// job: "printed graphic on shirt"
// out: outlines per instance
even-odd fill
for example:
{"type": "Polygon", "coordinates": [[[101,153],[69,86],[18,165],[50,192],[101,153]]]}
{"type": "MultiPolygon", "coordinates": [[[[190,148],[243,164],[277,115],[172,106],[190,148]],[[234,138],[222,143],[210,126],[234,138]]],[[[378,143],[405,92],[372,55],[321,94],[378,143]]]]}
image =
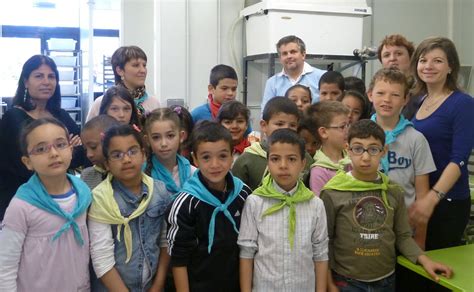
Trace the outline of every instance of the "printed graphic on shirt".
{"type": "Polygon", "coordinates": [[[367,231],[374,231],[380,229],[384,224],[387,217],[387,211],[382,200],[377,197],[372,196],[368,196],[362,198],[357,202],[355,207],[353,216],[356,223],[359,227],[367,231]]]}
{"type": "Polygon", "coordinates": [[[412,166],[412,158],[401,156],[397,156],[397,153],[392,151],[388,151],[388,153],[389,171],[397,169],[406,169],[412,166]]]}

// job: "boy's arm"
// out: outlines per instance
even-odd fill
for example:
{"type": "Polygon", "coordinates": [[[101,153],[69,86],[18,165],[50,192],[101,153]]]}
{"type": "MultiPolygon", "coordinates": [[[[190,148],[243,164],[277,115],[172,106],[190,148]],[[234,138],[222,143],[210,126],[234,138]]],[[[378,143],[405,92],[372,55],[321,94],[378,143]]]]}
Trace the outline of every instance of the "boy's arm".
{"type": "Polygon", "coordinates": [[[186,266],[181,266],[179,267],[173,267],[172,270],[175,286],[177,292],[189,292],[189,282],[187,268],[186,266]]]}
{"type": "Polygon", "coordinates": [[[108,291],[121,292],[127,292],[129,291],[125,284],[121,278],[119,273],[118,272],[114,266],[113,268],[104,274],[100,279],[108,291]]]}
{"type": "Polygon", "coordinates": [[[439,277],[437,274],[437,272],[447,278],[451,278],[453,274],[453,272],[451,268],[441,263],[436,262],[431,260],[428,256],[424,255],[420,255],[417,260],[419,264],[421,264],[426,272],[432,277],[434,281],[438,282],[439,281],[439,277]]]}
{"type": "Polygon", "coordinates": [[[168,255],[167,247],[160,247],[160,252],[157,271],[152,287],[147,291],[150,292],[159,292],[163,291],[165,285],[166,277],[168,271],[170,260],[171,258],[169,254],[168,255]]]}
{"type": "MultiPolygon", "coordinates": [[[[414,183],[415,187],[415,192],[416,200],[420,200],[424,198],[428,194],[429,190],[429,177],[428,173],[423,175],[415,175],[415,179],[414,183]]],[[[417,224],[413,223],[415,222],[414,218],[409,218],[411,225],[415,227],[415,231],[414,238],[419,247],[424,250],[425,248],[426,233],[427,227],[427,223],[421,222],[417,224]]]]}
{"type": "Polygon", "coordinates": [[[327,287],[328,259],[328,243],[327,220],[327,216],[325,210],[324,204],[322,200],[318,198],[313,198],[316,207],[314,211],[314,216],[316,216],[316,222],[314,230],[312,232],[312,237],[313,259],[315,268],[316,290],[319,292],[326,291],[327,287]]]}
{"type": "Polygon", "coordinates": [[[316,292],[326,292],[328,287],[327,285],[328,275],[328,262],[326,261],[315,261],[314,264],[315,266],[316,292]]]}
{"type": "Polygon", "coordinates": [[[240,264],[239,268],[240,274],[240,284],[241,292],[250,292],[252,291],[253,269],[254,259],[240,258],[240,264]]]}
{"type": "Polygon", "coordinates": [[[334,292],[338,291],[338,289],[334,282],[332,278],[331,264],[334,260],[333,245],[335,230],[336,211],[330,196],[326,191],[321,192],[321,198],[324,204],[327,221],[328,243],[328,254],[329,262],[328,260],[327,283],[327,287],[328,291],[334,292]]]}

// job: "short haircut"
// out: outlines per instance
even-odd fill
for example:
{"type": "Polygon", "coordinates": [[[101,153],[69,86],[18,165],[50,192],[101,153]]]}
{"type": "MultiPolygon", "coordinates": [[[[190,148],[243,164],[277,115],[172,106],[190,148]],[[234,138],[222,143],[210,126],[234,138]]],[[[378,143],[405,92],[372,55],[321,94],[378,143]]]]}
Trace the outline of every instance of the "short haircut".
{"type": "Polygon", "coordinates": [[[266,104],[263,110],[262,115],[262,119],[268,123],[272,117],[276,114],[280,113],[284,113],[290,115],[294,115],[299,120],[300,115],[297,107],[295,103],[289,99],[280,95],[269,100],[266,104]]]}
{"type": "Polygon", "coordinates": [[[386,81],[384,82],[399,84],[403,86],[404,88],[404,97],[406,98],[410,88],[407,78],[405,74],[399,70],[394,68],[382,68],[376,72],[372,78],[372,79],[369,86],[369,91],[372,91],[375,86],[377,82],[382,81],[386,81]]]}
{"type": "Polygon", "coordinates": [[[102,146],[103,156],[108,160],[109,156],[108,149],[109,151],[110,143],[111,139],[118,136],[120,137],[133,136],[139,145],[142,150],[144,146],[143,138],[140,132],[139,132],[131,126],[129,125],[121,125],[114,127],[110,128],[106,133],[105,131],[105,135],[102,146]]]}
{"type": "Polygon", "coordinates": [[[114,74],[115,80],[115,84],[119,84],[122,82],[121,77],[116,70],[117,66],[123,70],[124,70],[126,63],[133,59],[142,59],[147,62],[147,57],[145,53],[142,49],[137,46],[122,46],[116,50],[113,54],[111,58],[111,63],[114,74]]]}
{"type": "Polygon", "coordinates": [[[381,42],[378,48],[377,53],[378,58],[381,63],[382,61],[382,50],[384,46],[393,46],[404,47],[407,49],[409,57],[411,58],[415,50],[414,44],[413,43],[408,41],[405,37],[399,34],[392,34],[394,35],[389,35],[384,38],[381,42]]]}
{"type": "Polygon", "coordinates": [[[278,41],[276,45],[277,53],[280,54],[279,49],[282,45],[285,45],[291,43],[295,43],[297,44],[299,48],[301,53],[305,53],[306,51],[306,47],[304,42],[298,37],[294,35],[290,35],[282,38],[278,41]]]}
{"type": "Polygon", "coordinates": [[[131,105],[132,111],[130,122],[131,125],[136,124],[134,125],[141,126],[141,123],[138,115],[138,111],[134,99],[127,88],[123,86],[119,85],[115,85],[108,88],[103,97],[100,105],[99,114],[107,114],[107,111],[115,98],[119,98],[125,101],[131,105]]]}
{"type": "Polygon", "coordinates": [[[346,96],[352,96],[356,98],[360,101],[362,106],[362,110],[361,115],[359,119],[364,119],[369,118],[370,107],[370,103],[367,97],[359,92],[355,90],[346,90],[342,95],[339,100],[342,102],[346,96]]]}
{"type": "Polygon", "coordinates": [[[365,120],[360,120],[352,124],[349,129],[348,136],[348,143],[350,143],[352,139],[356,138],[361,139],[366,139],[372,137],[379,141],[384,147],[385,143],[385,134],[383,129],[375,122],[369,119],[363,119],[365,120]]]}
{"type": "Polygon", "coordinates": [[[320,89],[322,84],[336,84],[341,91],[344,91],[345,89],[344,76],[343,78],[342,74],[336,71],[326,71],[321,77],[318,84],[319,89],[320,89]]]}
{"type": "Polygon", "coordinates": [[[365,84],[363,80],[357,77],[353,76],[347,76],[349,77],[345,77],[344,80],[345,90],[353,90],[357,91],[361,94],[365,96],[367,91],[366,88],[365,84]]]}
{"type": "MultiPolygon", "coordinates": [[[[458,76],[460,69],[460,63],[458,54],[456,48],[454,44],[450,39],[442,37],[432,37],[424,40],[419,44],[411,60],[410,68],[412,72],[417,72],[417,66],[419,59],[429,52],[435,49],[441,49],[446,55],[449,67],[450,67],[451,71],[448,75],[445,83],[445,87],[452,91],[459,90],[458,81],[458,76]]],[[[421,95],[427,93],[426,83],[420,79],[417,73],[415,73],[415,85],[414,96],[421,95]]]]}
{"type": "Polygon", "coordinates": [[[223,140],[229,145],[229,149],[232,153],[233,147],[233,143],[232,136],[229,131],[225,127],[218,123],[213,121],[203,120],[198,122],[195,127],[191,136],[192,144],[192,151],[196,156],[199,144],[206,142],[217,142],[223,140]]]}
{"type": "Polygon", "coordinates": [[[277,129],[272,133],[268,139],[268,143],[267,160],[271,153],[271,146],[277,143],[284,143],[293,145],[298,146],[302,161],[305,157],[305,143],[303,139],[294,131],[289,129],[277,129]]]}
{"type": "Polygon", "coordinates": [[[211,70],[210,75],[210,79],[209,83],[215,88],[222,79],[227,79],[225,78],[236,80],[238,80],[237,74],[235,70],[235,69],[230,66],[222,64],[221,64],[214,66],[211,70]]]}
{"type": "Polygon", "coordinates": [[[312,100],[312,94],[311,90],[308,86],[301,84],[295,84],[288,89],[285,94],[285,97],[289,98],[289,97],[291,93],[294,89],[300,88],[306,91],[307,92],[311,102],[312,100]]]}
{"type": "Polygon", "coordinates": [[[325,100],[312,105],[307,109],[307,117],[311,120],[310,127],[312,127],[311,132],[315,133],[319,140],[320,139],[318,129],[321,127],[329,127],[334,117],[338,115],[348,115],[350,110],[339,101],[325,100]]]}
{"type": "Polygon", "coordinates": [[[26,124],[21,130],[19,138],[19,143],[21,152],[23,156],[29,156],[28,151],[28,141],[27,139],[29,134],[38,127],[44,125],[48,124],[52,124],[57,126],[63,129],[65,132],[66,140],[67,138],[69,142],[69,134],[68,130],[64,124],[60,121],[54,118],[50,117],[45,117],[47,118],[43,118],[35,119],[29,123],[26,124]]]}
{"type": "Polygon", "coordinates": [[[105,133],[107,130],[113,127],[120,125],[120,122],[119,122],[114,118],[105,114],[101,114],[93,118],[86,123],[82,129],[82,132],[93,129],[99,129],[100,131],[105,133]]]}
{"type": "Polygon", "coordinates": [[[221,121],[225,119],[232,120],[236,119],[239,115],[242,115],[247,122],[248,125],[250,118],[250,111],[247,106],[246,106],[242,103],[238,101],[234,100],[235,101],[230,101],[223,104],[222,105],[219,110],[216,117],[216,121],[220,123],[221,121]]]}

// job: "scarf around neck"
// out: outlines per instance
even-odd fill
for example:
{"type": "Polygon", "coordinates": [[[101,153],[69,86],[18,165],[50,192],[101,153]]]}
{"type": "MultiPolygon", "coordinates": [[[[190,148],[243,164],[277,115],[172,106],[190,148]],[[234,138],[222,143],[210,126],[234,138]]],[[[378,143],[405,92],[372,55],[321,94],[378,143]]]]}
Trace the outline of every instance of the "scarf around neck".
{"type": "Polygon", "coordinates": [[[199,178],[200,169],[197,169],[194,173],[192,177],[186,182],[181,191],[185,192],[198,199],[210,205],[215,208],[211,216],[208,231],[208,253],[210,254],[212,247],[214,238],[215,230],[215,220],[218,212],[222,212],[232,224],[235,232],[238,234],[238,229],[234,220],[227,208],[239,195],[243,187],[243,182],[239,178],[232,176],[233,183],[234,185],[233,190],[231,190],[224,204],[217,198],[209,192],[208,188],[203,184],[199,178]]]}
{"type": "Polygon", "coordinates": [[[93,191],[93,200],[88,216],[95,221],[106,224],[117,225],[117,240],[120,241],[121,235],[121,227],[124,226],[124,238],[126,250],[126,263],[128,263],[132,254],[132,233],[129,224],[130,221],[142,215],[146,210],[153,196],[153,179],[142,172],[142,182],[148,187],[148,195],[140,202],[138,207],[132,213],[129,217],[122,216],[118,205],[114,197],[114,190],[112,184],[113,175],[109,173],[106,179],[97,186],[93,191]]]}
{"type": "Polygon", "coordinates": [[[212,94],[209,94],[208,97],[208,103],[210,108],[212,119],[215,120],[217,116],[219,110],[221,106],[222,105],[215,102],[214,101],[212,94]]]}
{"type": "MultiPolygon", "coordinates": [[[[157,159],[154,154],[152,157],[152,162],[151,177],[158,180],[164,182],[167,190],[174,194],[179,193],[180,189],[176,184],[174,180],[171,172],[157,159]]],[[[188,180],[191,174],[191,166],[188,160],[179,154],[176,156],[178,168],[180,186],[183,186],[186,181],[188,180]]]]}
{"type": "Polygon", "coordinates": [[[15,196],[16,197],[32,205],[49,213],[62,218],[66,221],[56,234],[54,236],[52,240],[56,240],[60,235],[72,227],[76,241],[82,246],[84,241],[81,235],[79,227],[75,220],[85,212],[86,212],[92,200],[91,192],[88,186],[81,180],[72,175],[67,174],[67,178],[70,182],[76,194],[76,204],[72,213],[65,212],[47,191],[36,172],[27,182],[19,187],[15,196]]]}
{"type": "Polygon", "coordinates": [[[148,98],[148,94],[147,94],[145,86],[139,87],[135,89],[131,89],[127,88],[123,82],[122,80],[121,85],[128,90],[134,100],[136,106],[138,111],[139,116],[141,116],[145,114],[145,110],[143,106],[143,104],[148,98]]]}
{"type": "Polygon", "coordinates": [[[318,166],[329,169],[334,170],[345,170],[346,166],[351,164],[351,161],[347,154],[347,153],[344,149],[343,152],[343,158],[338,161],[337,163],[332,161],[322,150],[323,149],[318,149],[315,154],[314,157],[315,162],[311,165],[311,167],[318,166]]]}
{"type": "Polygon", "coordinates": [[[234,148],[233,148],[236,153],[242,154],[246,148],[250,146],[251,145],[248,139],[244,137],[240,143],[234,146],[234,148]]]}
{"type": "Polygon", "coordinates": [[[292,248],[294,244],[294,236],[296,225],[296,210],[295,205],[299,203],[309,201],[314,197],[314,193],[310,190],[303,184],[300,179],[297,183],[297,189],[295,193],[291,196],[283,194],[277,191],[273,185],[274,181],[270,174],[264,178],[261,186],[254,190],[253,194],[263,197],[274,199],[279,201],[263,212],[263,217],[274,213],[280,210],[286,206],[290,207],[289,218],[289,237],[290,247],[292,248]]]}
{"type": "MultiPolygon", "coordinates": [[[[413,124],[408,120],[401,114],[399,120],[399,121],[396,126],[392,131],[384,131],[385,133],[385,145],[389,145],[396,141],[397,137],[409,126],[413,127],[413,124]]],[[[385,174],[388,174],[389,170],[388,152],[381,160],[381,165],[383,170],[385,174]]],[[[376,117],[376,113],[374,113],[371,117],[371,121],[377,122],[376,117]]]]}
{"type": "Polygon", "coordinates": [[[263,148],[261,144],[263,142],[253,142],[255,143],[251,143],[251,145],[246,148],[245,148],[244,152],[252,154],[263,157],[263,158],[267,159],[267,151],[263,148]]]}
{"type": "Polygon", "coordinates": [[[334,177],[324,186],[322,190],[352,191],[359,192],[369,191],[374,190],[380,190],[381,192],[383,202],[387,208],[393,210],[393,208],[389,205],[387,197],[387,191],[390,185],[388,176],[380,172],[377,173],[381,178],[381,183],[370,182],[359,180],[349,174],[342,171],[338,171],[334,177]]]}

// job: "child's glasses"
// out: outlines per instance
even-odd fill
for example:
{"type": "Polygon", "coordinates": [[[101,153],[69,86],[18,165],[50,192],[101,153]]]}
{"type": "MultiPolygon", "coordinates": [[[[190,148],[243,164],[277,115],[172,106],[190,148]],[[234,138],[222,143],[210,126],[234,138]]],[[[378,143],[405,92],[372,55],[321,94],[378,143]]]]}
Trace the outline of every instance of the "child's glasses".
{"type": "Polygon", "coordinates": [[[350,126],[350,124],[348,123],[346,123],[340,126],[329,126],[325,128],[335,129],[339,129],[341,131],[347,130],[350,126]]]}
{"type": "Polygon", "coordinates": [[[63,150],[69,147],[70,146],[69,142],[65,139],[58,139],[53,143],[51,144],[41,143],[33,147],[33,149],[27,154],[32,155],[40,155],[45,154],[50,152],[52,147],[53,147],[57,150],[63,150]]]}
{"type": "Polygon", "coordinates": [[[128,150],[129,151],[124,152],[118,151],[114,151],[109,154],[109,159],[113,161],[116,161],[123,160],[126,154],[129,158],[133,158],[137,156],[141,151],[142,150],[138,147],[133,147],[128,150]]]}
{"type": "Polygon", "coordinates": [[[375,156],[379,154],[383,151],[383,148],[382,148],[375,146],[370,146],[367,148],[361,147],[363,146],[355,145],[357,146],[352,146],[349,148],[352,153],[358,156],[362,155],[365,151],[366,152],[371,156],[375,156]]]}

